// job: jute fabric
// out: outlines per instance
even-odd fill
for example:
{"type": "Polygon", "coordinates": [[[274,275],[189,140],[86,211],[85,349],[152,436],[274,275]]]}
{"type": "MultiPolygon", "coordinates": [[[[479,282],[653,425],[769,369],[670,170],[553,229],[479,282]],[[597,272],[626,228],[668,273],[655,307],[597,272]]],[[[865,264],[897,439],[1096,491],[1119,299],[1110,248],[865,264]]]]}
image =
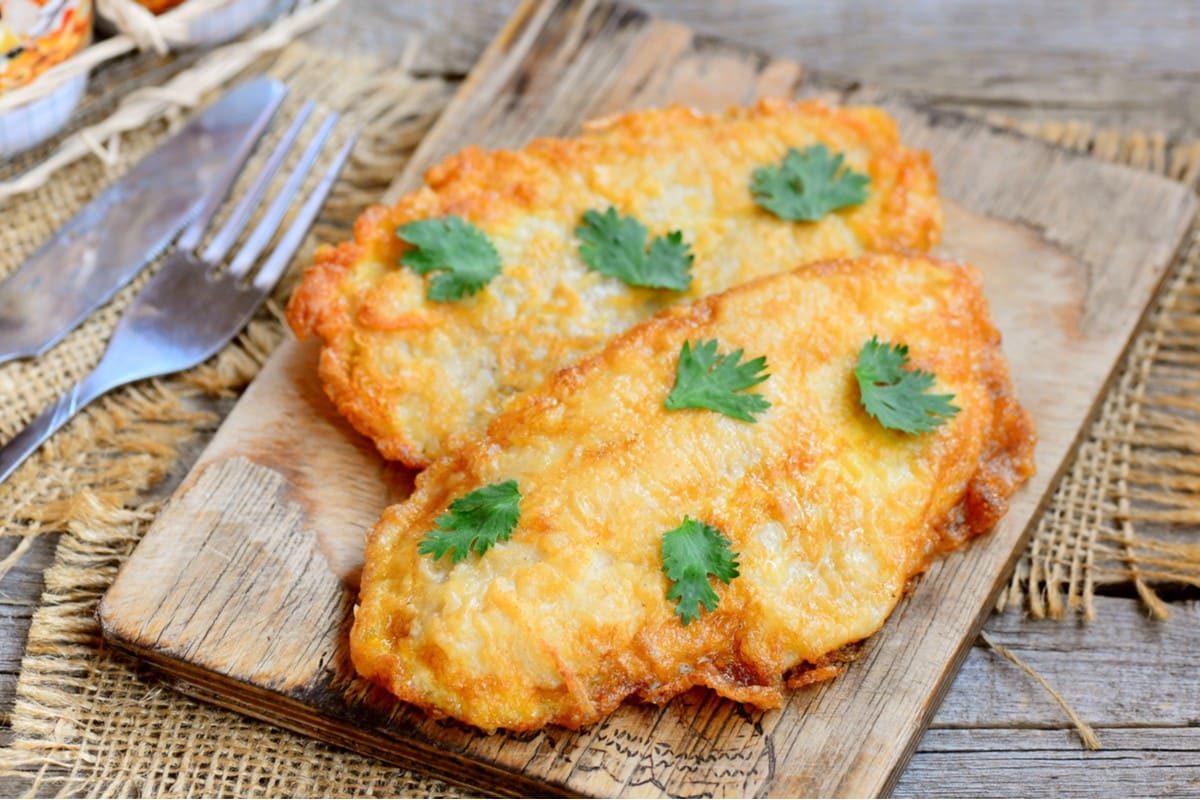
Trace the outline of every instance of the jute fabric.
{"type": "MultiPolygon", "coordinates": [[[[11,719],[13,744],[0,752],[0,779],[15,781],[35,795],[273,796],[452,795],[458,790],[415,772],[395,768],[184,697],[103,643],[95,619],[96,603],[164,501],[162,486],[180,473],[284,334],[278,312],[305,261],[303,255],[273,301],[236,342],[207,364],[180,376],[144,383],[116,392],[89,408],[0,487],[0,535],[19,543],[0,564],[0,579],[34,536],[60,534],[53,565],[46,571],[44,595],[32,623],[11,719]]],[[[1200,585],[1200,546],[1193,531],[1200,520],[1200,285],[1200,234],[1196,234],[1172,271],[1066,477],[1060,484],[1012,581],[1001,598],[1001,606],[1022,605],[1035,615],[1093,614],[1092,597],[1111,586],[1134,586],[1156,616],[1170,613],[1158,592],[1163,586],[1200,585]]],[[[307,97],[348,111],[365,134],[312,239],[342,239],[357,212],[385,189],[454,88],[438,79],[415,79],[403,67],[335,58],[296,43],[264,68],[293,86],[285,118],[307,97]]],[[[0,275],[11,270],[83,203],[164,137],[167,126],[159,124],[128,136],[115,170],[89,159],[72,165],[31,195],[0,205],[0,275]]],[[[146,279],[142,277],[43,358],[0,366],[0,437],[8,439],[94,363],[124,306],[146,279]]],[[[1200,142],[1169,142],[1160,136],[1092,130],[1081,125],[1042,125],[1027,132],[1101,158],[1151,170],[1196,187],[1200,184],[1200,142]]],[[[122,82],[143,80],[135,65],[117,64],[122,82]]],[[[91,91],[98,108],[111,88],[100,82],[91,91]]]]}
{"type": "MultiPolygon", "coordinates": [[[[1194,225],[1103,401],[1101,409],[1041,519],[1027,549],[997,606],[1025,606],[1032,616],[1062,618],[1073,609],[1089,620],[1095,617],[1093,600],[1097,591],[1134,589],[1154,618],[1166,619],[1171,613],[1161,594],[1200,585],[1200,340],[1200,229],[1194,225]]],[[[1159,173],[1200,192],[1200,140],[1170,141],[1161,134],[1097,130],[1079,123],[1050,123],[1038,125],[1012,125],[1027,133],[1100,159],[1159,173]]]]}
{"type": "MultiPolygon", "coordinates": [[[[0,487],[0,531],[19,542],[0,566],[5,573],[35,536],[63,531],[31,629],[11,719],[13,742],[0,753],[0,777],[15,779],[33,795],[217,796],[451,795],[455,790],[426,776],[394,768],[181,696],[102,643],[95,619],[95,605],[165,498],[152,491],[187,452],[194,456],[236,394],[248,383],[284,334],[280,311],[298,275],[290,272],[266,308],[230,347],[201,367],[173,378],[146,382],[111,394],[87,409],[0,487]]],[[[384,191],[449,97],[454,87],[438,79],[412,79],[401,61],[390,67],[326,55],[295,43],[264,69],[287,82],[292,91],[273,128],[276,137],[306,98],[349,115],[337,134],[344,137],[351,124],[362,128],[361,142],[294,268],[301,271],[315,242],[343,239],[358,212],[384,191]]],[[[94,159],[74,163],[33,194],[0,205],[0,275],[6,274],[77,209],[166,136],[167,126],[161,124],[126,136],[118,166],[108,171],[94,159]]],[[[154,271],[150,269],[43,358],[0,366],[0,437],[6,441],[62,391],[92,368],[124,307],[154,271]]],[[[142,77],[128,66],[123,81],[142,77]]],[[[270,152],[271,136],[260,150],[270,152]]]]}

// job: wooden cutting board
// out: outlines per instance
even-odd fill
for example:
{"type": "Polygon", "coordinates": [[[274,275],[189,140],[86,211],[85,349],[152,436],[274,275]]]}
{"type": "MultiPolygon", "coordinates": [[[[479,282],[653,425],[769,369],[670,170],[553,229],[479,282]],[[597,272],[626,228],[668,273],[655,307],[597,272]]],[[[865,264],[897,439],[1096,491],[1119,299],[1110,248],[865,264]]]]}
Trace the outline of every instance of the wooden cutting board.
{"type": "Polygon", "coordinates": [[[790,694],[784,708],[764,713],[746,710],[697,689],[662,708],[628,705],[588,730],[486,736],[450,722],[434,722],[355,679],[345,647],[365,534],[385,505],[407,495],[412,475],[390,467],[336,415],[315,378],[316,347],[287,342],[274,354],[121,572],[99,610],[106,637],[177,677],[185,691],[288,727],[493,793],[621,795],[879,795],[894,784],[1009,572],[1196,211],[1191,193],[1169,181],[1068,153],[1010,133],[841,82],[809,75],[799,66],[692,35],[686,28],[612,5],[581,0],[547,0],[525,4],[488,50],[390,195],[417,185],[424,168],[463,145],[515,146],[539,135],[574,134],[586,118],[677,101],[712,111],[765,96],[823,94],[844,102],[879,102],[898,118],[907,142],[932,151],[945,199],[945,253],[980,265],[1021,398],[1034,413],[1039,428],[1038,475],[1015,498],[1010,513],[992,534],[933,566],[843,677],[790,694]]]}

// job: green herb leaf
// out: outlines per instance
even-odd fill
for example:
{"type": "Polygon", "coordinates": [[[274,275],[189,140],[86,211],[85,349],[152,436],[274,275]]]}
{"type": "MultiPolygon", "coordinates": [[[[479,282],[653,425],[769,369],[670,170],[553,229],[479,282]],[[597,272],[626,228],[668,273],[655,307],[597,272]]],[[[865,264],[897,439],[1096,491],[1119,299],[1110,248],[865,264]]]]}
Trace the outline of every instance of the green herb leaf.
{"type": "Polygon", "coordinates": [[[716,527],[686,517],[681,525],[663,535],[661,546],[663,565],[662,569],[672,583],[666,599],[677,601],[675,612],[685,626],[700,616],[701,605],[710,612],[716,610],[719,598],[707,579],[710,575],[727,584],[739,575],[737,557],[730,549],[730,542],[716,527]]]}
{"type": "Polygon", "coordinates": [[[437,530],[428,533],[419,544],[418,554],[431,554],[435,561],[450,553],[452,563],[458,563],[472,551],[482,557],[497,541],[507,541],[519,518],[520,494],[516,480],[510,480],[473,491],[453,501],[447,513],[437,518],[437,530]]]}
{"type": "Polygon", "coordinates": [[[790,148],[779,166],[764,167],[754,170],[751,190],[757,203],[783,219],[797,221],[817,221],[831,211],[863,203],[869,195],[867,188],[870,178],[849,168],[842,169],[844,156],[840,153],[833,157],[825,144],[817,144],[800,151],[790,148]]]}
{"type": "Polygon", "coordinates": [[[862,405],[868,413],[886,427],[909,433],[930,432],[958,413],[960,409],[951,404],[954,394],[927,394],[934,384],[935,377],[932,373],[904,368],[908,361],[908,346],[903,344],[892,346],[873,337],[861,349],[854,372],[859,385],[862,405]]]}
{"type": "Polygon", "coordinates": [[[593,270],[619,279],[632,286],[670,289],[684,292],[690,284],[691,276],[689,271],[694,259],[680,232],[676,231],[654,238],[647,251],[646,244],[648,229],[632,216],[622,217],[611,207],[602,214],[592,209],[584,213],[583,222],[575,231],[582,243],[579,249],[582,260],[593,270]]]}
{"type": "Polygon", "coordinates": [[[668,411],[689,408],[704,408],[717,411],[746,422],[755,422],[754,413],[763,412],[771,406],[762,394],[737,394],[742,390],[756,385],[766,380],[770,374],[761,374],[766,368],[766,360],[763,356],[738,365],[743,355],[743,349],[717,356],[717,340],[695,342],[694,349],[691,342],[684,342],[678,362],[675,385],[664,403],[668,411]]]}
{"type": "Polygon", "coordinates": [[[401,263],[422,275],[434,272],[427,294],[429,300],[444,302],[458,300],[465,296],[473,295],[501,272],[501,259],[495,248],[484,233],[472,224],[456,216],[416,221],[400,226],[396,235],[416,247],[401,256],[401,263]]]}

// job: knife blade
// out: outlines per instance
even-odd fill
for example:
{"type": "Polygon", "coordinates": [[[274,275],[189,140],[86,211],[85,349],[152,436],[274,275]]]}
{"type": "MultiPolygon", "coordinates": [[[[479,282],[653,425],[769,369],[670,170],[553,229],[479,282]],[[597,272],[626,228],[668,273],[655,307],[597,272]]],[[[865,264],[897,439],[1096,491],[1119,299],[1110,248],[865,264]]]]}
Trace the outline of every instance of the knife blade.
{"type": "Polygon", "coordinates": [[[241,163],[249,154],[286,95],[286,87],[274,79],[256,78],[233,89],[197,116],[81,210],[0,284],[0,363],[16,358],[41,355],[105,302],[163,250],[219,187],[232,162],[241,163]]]}

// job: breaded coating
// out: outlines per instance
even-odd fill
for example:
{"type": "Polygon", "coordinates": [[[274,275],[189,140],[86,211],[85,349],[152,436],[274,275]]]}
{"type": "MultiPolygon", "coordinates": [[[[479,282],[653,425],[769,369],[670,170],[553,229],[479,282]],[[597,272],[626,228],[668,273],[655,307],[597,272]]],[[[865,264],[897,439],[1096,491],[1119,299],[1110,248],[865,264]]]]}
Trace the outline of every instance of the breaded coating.
{"type": "Polygon", "coordinates": [[[574,139],[539,139],[521,150],[489,152],[470,147],[426,172],[427,185],[389,207],[370,207],[356,223],[354,241],[321,250],[288,306],[288,319],[298,337],[316,334],[325,342],[320,359],[320,377],[336,407],[388,457],[419,468],[446,453],[453,443],[477,436],[513,395],[539,384],[552,370],[598,350],[609,338],[672,304],[691,301],[760,276],[790,269],[806,262],[859,254],[865,250],[927,250],[940,239],[941,213],[929,156],[901,145],[893,119],[876,108],[831,109],[818,102],[775,102],[708,117],[680,107],[633,113],[594,124],[586,134],[574,139]],[[611,207],[640,219],[654,237],[678,229],[694,250],[693,280],[688,292],[635,288],[588,269],[580,258],[575,230],[585,211],[611,207]],[[778,163],[790,147],[802,149],[819,142],[844,155],[847,166],[871,176],[867,202],[835,212],[814,223],[785,221],[756,205],[749,189],[754,168],[778,163]],[[476,295],[449,304],[426,300],[427,279],[398,263],[409,246],[395,234],[398,225],[448,215],[461,216],[484,231],[500,254],[504,272],[476,295]]]}
{"type": "Polygon", "coordinates": [[[820,264],[765,278],[663,313],[614,339],[601,353],[552,374],[543,385],[517,398],[486,432],[421,473],[412,498],[387,510],[370,537],[350,648],[358,672],[435,716],[450,716],[484,729],[533,730],[552,723],[573,728],[597,721],[628,697],[659,704],[697,684],[759,708],[779,705],[784,687],[832,677],[848,646],[878,631],[913,577],[940,555],[989,530],[1006,511],[1010,496],[1033,471],[1033,421],[1017,400],[975,268],[921,257],[872,256],[820,264]],[[950,392],[961,412],[931,433],[910,435],[886,429],[863,410],[853,370],[861,347],[870,337],[910,346],[911,368],[935,372],[937,393],[950,392]],[[765,355],[770,378],[755,387],[772,405],[751,424],[705,409],[664,410],[683,342],[712,339],[751,358],[765,355]],[[662,535],[687,517],[715,526],[730,540],[742,573],[727,585],[711,580],[720,603],[685,627],[673,611],[660,552],[662,535]],[[456,564],[417,554],[419,543],[454,499],[483,486],[512,479],[520,485],[520,517],[510,539],[456,564]]]}

